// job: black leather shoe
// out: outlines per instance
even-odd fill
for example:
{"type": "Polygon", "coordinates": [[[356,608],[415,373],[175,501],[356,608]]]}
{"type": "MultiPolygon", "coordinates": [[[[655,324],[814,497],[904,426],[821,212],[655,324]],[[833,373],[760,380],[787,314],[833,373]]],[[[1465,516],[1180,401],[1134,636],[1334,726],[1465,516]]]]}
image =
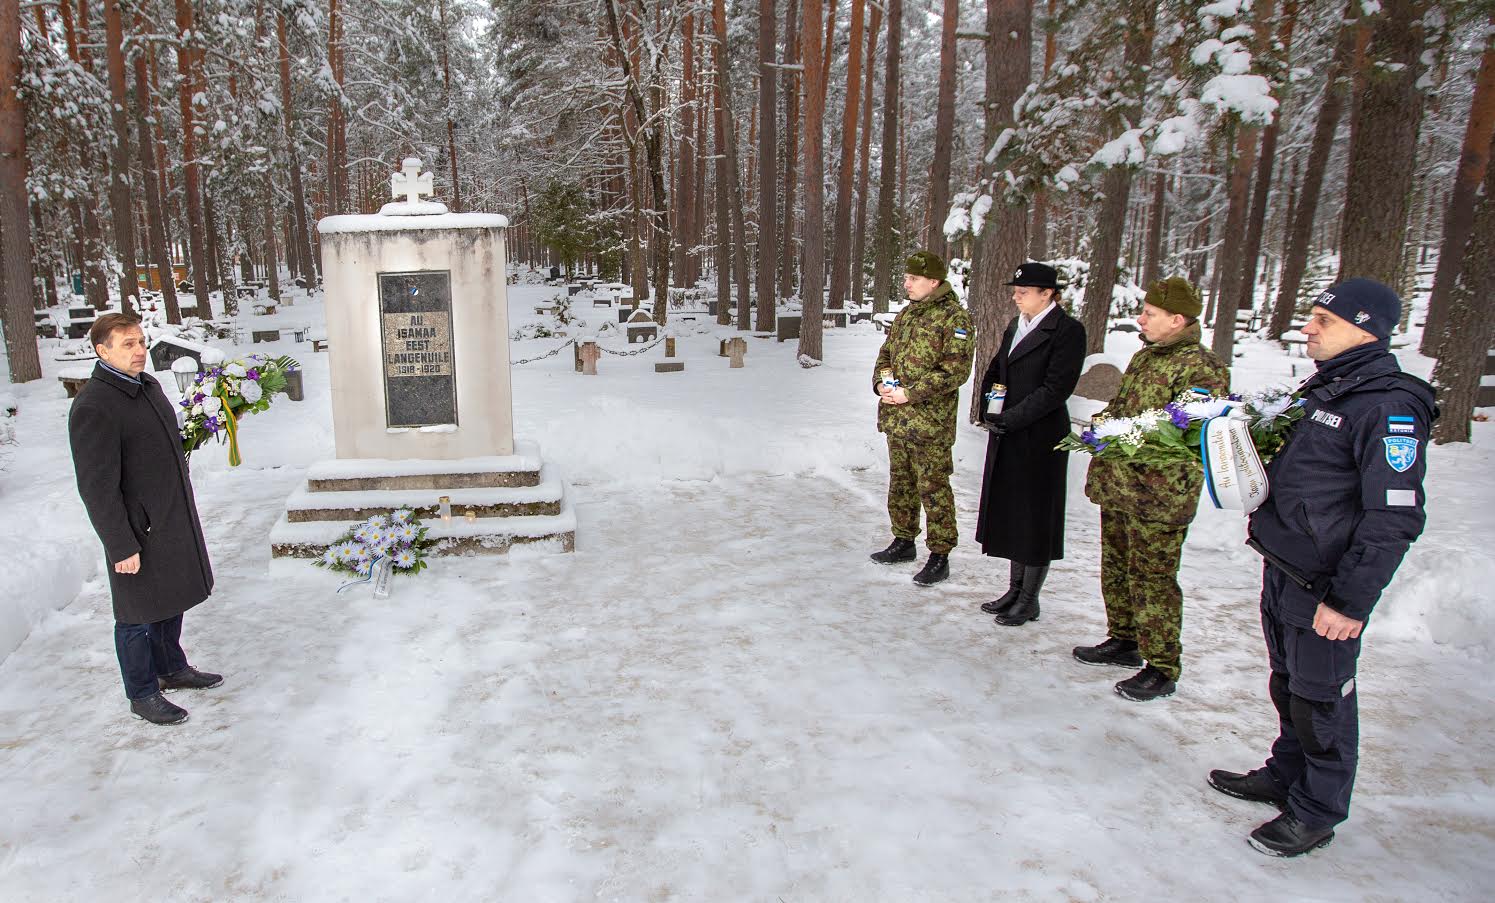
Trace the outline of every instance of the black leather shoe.
{"type": "Polygon", "coordinates": [[[192,689],[203,689],[215,687],[221,684],[223,680],[222,675],[199,671],[190,665],[182,670],[169,675],[158,677],[158,686],[161,690],[192,689]]]}
{"type": "Polygon", "coordinates": [[[130,701],[130,710],[134,716],[159,725],[177,724],[187,720],[189,716],[186,710],[168,701],[159,692],[150,696],[130,701]]]}
{"type": "Polygon", "coordinates": [[[1131,668],[1142,668],[1143,662],[1136,641],[1112,638],[1108,638],[1103,642],[1094,646],[1077,646],[1072,650],[1073,657],[1084,664],[1100,666],[1117,666],[1131,668]]]}
{"type": "Polygon", "coordinates": [[[1134,701],[1148,701],[1173,695],[1176,689],[1176,682],[1166,677],[1163,673],[1152,666],[1148,665],[1132,677],[1119,682],[1114,686],[1117,694],[1134,701]]]}
{"type": "Polygon", "coordinates": [[[1016,602],[1021,592],[1024,566],[1016,561],[1011,561],[1010,566],[1010,579],[1008,591],[995,600],[984,603],[980,606],[982,612],[993,615],[1000,614],[1016,602]]]}
{"type": "Polygon", "coordinates": [[[949,574],[948,554],[931,552],[927,561],[923,568],[914,576],[913,582],[921,586],[932,586],[948,578],[949,574]]]}
{"type": "Polygon", "coordinates": [[[1265,854],[1280,857],[1292,857],[1301,855],[1329,844],[1334,838],[1334,828],[1311,829],[1304,824],[1288,810],[1250,833],[1248,841],[1253,848],[1265,854]]]}
{"type": "Polygon", "coordinates": [[[1272,805],[1283,811],[1287,811],[1288,798],[1286,790],[1273,778],[1267,768],[1263,767],[1243,774],[1220,770],[1211,770],[1207,781],[1211,787],[1222,793],[1240,799],[1272,805]]]}
{"type": "Polygon", "coordinates": [[[871,560],[880,564],[892,564],[912,561],[916,559],[916,548],[913,540],[895,538],[889,546],[881,551],[874,553],[870,556],[871,560]]]}
{"type": "Polygon", "coordinates": [[[1003,626],[1019,626],[1038,619],[1040,615],[1039,594],[1049,569],[1048,566],[1028,566],[1024,565],[1021,591],[1016,601],[1004,611],[996,615],[995,622],[1003,626]]]}

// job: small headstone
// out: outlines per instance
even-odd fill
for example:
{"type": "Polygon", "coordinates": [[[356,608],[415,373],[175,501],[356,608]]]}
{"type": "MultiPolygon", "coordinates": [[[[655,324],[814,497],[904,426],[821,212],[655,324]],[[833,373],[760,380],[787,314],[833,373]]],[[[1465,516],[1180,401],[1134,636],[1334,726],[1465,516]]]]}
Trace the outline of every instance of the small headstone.
{"type": "Polygon", "coordinates": [[[665,358],[671,358],[675,357],[676,351],[676,342],[675,337],[671,336],[665,338],[665,358]]]}
{"type": "Polygon", "coordinates": [[[782,342],[791,339],[796,339],[800,338],[801,316],[797,314],[779,315],[777,321],[777,341],[782,342]]]}
{"type": "Polygon", "coordinates": [[[198,361],[205,361],[205,355],[214,350],[207,346],[171,335],[164,335],[154,339],[148,353],[153,371],[165,371],[174,369],[175,362],[180,359],[189,358],[198,361]]]}
{"type": "Polygon", "coordinates": [[[677,372],[682,372],[685,367],[684,361],[663,361],[654,363],[654,368],[656,373],[677,372]]]}
{"type": "Polygon", "coordinates": [[[727,350],[729,358],[729,368],[735,369],[744,367],[744,357],[747,351],[747,344],[744,338],[738,337],[733,337],[727,341],[727,350]]]}
{"type": "Polygon", "coordinates": [[[1096,363],[1080,377],[1074,392],[1076,396],[1105,402],[1109,402],[1115,397],[1120,385],[1122,374],[1118,368],[1108,363],[1096,363]]]}
{"type": "Polygon", "coordinates": [[[595,341],[586,341],[579,344],[578,354],[581,364],[581,372],[585,375],[597,375],[597,363],[600,358],[600,348],[595,341]]]}
{"type": "Polygon", "coordinates": [[[275,342],[280,340],[280,331],[278,330],[256,330],[252,331],[252,343],[271,342],[275,342]]]}

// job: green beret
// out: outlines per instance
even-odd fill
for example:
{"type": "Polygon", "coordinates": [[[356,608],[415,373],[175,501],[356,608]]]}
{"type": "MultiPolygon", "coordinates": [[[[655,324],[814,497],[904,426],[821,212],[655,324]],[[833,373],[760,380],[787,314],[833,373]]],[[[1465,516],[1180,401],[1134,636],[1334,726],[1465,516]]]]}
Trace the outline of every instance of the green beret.
{"type": "Polygon", "coordinates": [[[1202,300],[1198,291],[1187,279],[1179,276],[1172,276],[1154,283],[1148,289],[1144,299],[1145,303],[1168,312],[1191,318],[1198,318],[1203,310],[1202,300]]]}
{"type": "Polygon", "coordinates": [[[947,264],[939,256],[925,250],[920,250],[907,258],[905,272],[912,275],[919,276],[939,281],[944,281],[948,274],[947,264]]]}

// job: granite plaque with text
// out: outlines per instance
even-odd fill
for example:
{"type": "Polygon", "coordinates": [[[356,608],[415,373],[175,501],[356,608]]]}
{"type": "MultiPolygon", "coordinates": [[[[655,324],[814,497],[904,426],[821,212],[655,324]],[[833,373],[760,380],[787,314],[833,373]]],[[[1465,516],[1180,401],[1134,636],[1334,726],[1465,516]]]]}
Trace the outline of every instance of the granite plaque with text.
{"type": "Polygon", "coordinates": [[[443,270],[379,274],[380,304],[387,427],[415,427],[458,424],[457,415],[451,321],[451,272],[443,270]]]}

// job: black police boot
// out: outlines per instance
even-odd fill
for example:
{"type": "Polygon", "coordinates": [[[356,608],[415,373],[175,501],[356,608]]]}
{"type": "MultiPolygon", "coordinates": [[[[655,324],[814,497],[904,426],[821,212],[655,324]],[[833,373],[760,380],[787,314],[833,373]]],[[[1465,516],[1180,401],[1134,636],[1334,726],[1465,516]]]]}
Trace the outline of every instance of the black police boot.
{"type": "Polygon", "coordinates": [[[1115,692],[1125,698],[1135,701],[1148,701],[1173,695],[1176,689],[1176,682],[1151,665],[1147,665],[1134,676],[1115,684],[1115,692]]]}
{"type": "Polygon", "coordinates": [[[1025,566],[1023,570],[1022,586],[1019,596],[1015,602],[1004,611],[995,616],[995,623],[1005,626],[1020,626],[1032,620],[1038,620],[1040,613],[1040,609],[1038,596],[1049,569],[1048,566],[1025,566]]]}
{"type": "Polygon", "coordinates": [[[1137,641],[1133,640],[1108,638],[1103,642],[1094,646],[1077,646],[1072,650],[1073,658],[1088,665],[1140,668],[1144,664],[1138,649],[1137,641]]]}
{"type": "Polygon", "coordinates": [[[200,671],[190,666],[172,674],[158,677],[158,686],[160,690],[193,689],[203,689],[215,687],[221,684],[223,680],[222,675],[200,671]]]}
{"type": "Polygon", "coordinates": [[[932,586],[948,578],[949,574],[948,554],[931,552],[927,561],[923,568],[914,576],[913,582],[921,586],[932,586]]]}
{"type": "Polygon", "coordinates": [[[134,716],[159,725],[167,725],[185,722],[189,716],[187,711],[165,699],[159,692],[150,696],[130,701],[130,709],[134,716]]]}
{"type": "Polygon", "coordinates": [[[1010,566],[1010,579],[1008,591],[995,600],[983,603],[980,607],[981,611],[993,615],[1000,614],[1016,602],[1021,592],[1023,578],[1024,566],[1016,561],[1011,561],[1010,566]]]}
{"type": "Polygon", "coordinates": [[[883,550],[870,555],[871,560],[880,564],[892,564],[912,561],[916,559],[916,549],[914,541],[895,537],[891,544],[883,550]]]}
{"type": "Polygon", "coordinates": [[[1292,857],[1304,854],[1329,844],[1334,838],[1333,827],[1313,829],[1305,825],[1288,810],[1276,818],[1260,826],[1251,832],[1248,841],[1253,848],[1265,854],[1280,857],[1292,857]]]}
{"type": "Polygon", "coordinates": [[[1244,774],[1240,774],[1222,770],[1213,770],[1209,773],[1208,782],[1211,787],[1222,793],[1240,799],[1272,805],[1283,811],[1287,811],[1288,798],[1286,789],[1280,786],[1265,766],[1244,774]]]}

